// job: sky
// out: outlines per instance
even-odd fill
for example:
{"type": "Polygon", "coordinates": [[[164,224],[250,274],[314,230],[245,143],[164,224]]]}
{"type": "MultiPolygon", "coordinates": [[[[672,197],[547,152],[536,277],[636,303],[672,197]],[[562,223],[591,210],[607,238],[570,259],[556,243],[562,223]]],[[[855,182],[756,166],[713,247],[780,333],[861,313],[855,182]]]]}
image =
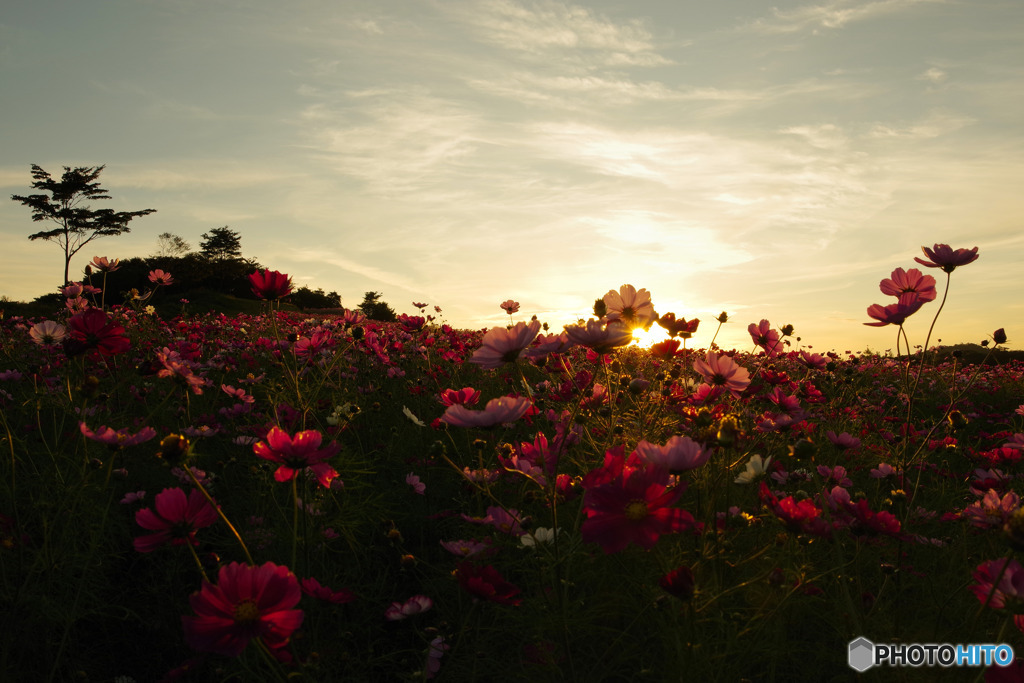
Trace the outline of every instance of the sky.
{"type": "MultiPolygon", "coordinates": [[[[343,305],[354,308],[373,290],[398,312],[415,313],[413,301],[441,307],[446,323],[476,330],[509,322],[498,304],[510,298],[521,303],[515,322],[536,315],[554,328],[590,316],[594,300],[626,283],[649,290],[657,312],[703,320],[690,345],[707,346],[723,310],[730,316],[717,343],[749,350],[748,323],[793,324],[802,349],[895,350],[896,327],[866,327],[868,305],[896,302],[879,291],[878,282],[937,242],[979,250],[979,260],[956,271],[930,343],[978,342],[1004,326],[1014,349],[1024,337],[1020,257],[1024,254],[1024,4],[1016,0],[726,0],[534,1],[528,0],[7,0],[0,18],[0,192],[29,195],[33,162],[59,178],[63,166],[106,166],[100,180],[113,198],[93,207],[158,212],[131,222],[131,234],[92,241],[71,263],[77,274],[93,256],[125,258],[154,254],[159,233],[172,232],[198,248],[203,233],[226,224],[242,236],[243,254],[308,286],[341,293],[343,305]]],[[[20,202],[0,202],[0,295],[28,301],[61,285],[64,257],[58,244],[26,239],[41,227],[20,202]]],[[[906,321],[910,345],[924,344],[938,300],[906,321]]],[[[940,299],[947,277],[938,269],[922,269],[937,277],[940,299]]]]}

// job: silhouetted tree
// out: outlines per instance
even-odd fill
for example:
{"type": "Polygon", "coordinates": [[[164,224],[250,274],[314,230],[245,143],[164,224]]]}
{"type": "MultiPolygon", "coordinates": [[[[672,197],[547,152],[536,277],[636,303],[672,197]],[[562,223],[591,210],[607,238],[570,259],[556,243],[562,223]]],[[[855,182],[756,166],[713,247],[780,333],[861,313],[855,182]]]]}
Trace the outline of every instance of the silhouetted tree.
{"type": "Polygon", "coordinates": [[[85,201],[111,198],[96,180],[106,166],[69,168],[65,166],[63,174],[59,182],[38,165],[32,164],[33,188],[50,194],[12,195],[11,199],[31,208],[33,221],[51,221],[59,227],[38,232],[29,236],[30,241],[40,239],[56,242],[64,250],[64,283],[69,282],[69,267],[71,259],[87,244],[98,237],[119,235],[130,232],[128,223],[135,218],[153,213],[155,209],[126,212],[116,212],[111,209],[93,209],[85,201]]]}
{"type": "Polygon", "coordinates": [[[188,253],[191,249],[191,245],[181,237],[177,235],[167,232],[158,235],[158,242],[156,256],[161,257],[179,257],[188,253]]]}
{"type": "Polygon", "coordinates": [[[395,311],[388,305],[384,302],[380,300],[381,292],[365,292],[364,301],[360,304],[359,309],[368,319],[380,321],[395,321],[397,318],[395,311]]]}
{"type": "Polygon", "coordinates": [[[336,292],[325,293],[323,289],[310,290],[306,285],[296,290],[290,294],[289,302],[296,306],[301,310],[309,308],[315,309],[322,308],[341,308],[341,296],[336,292]]]}
{"type": "Polygon", "coordinates": [[[207,233],[203,233],[200,248],[203,255],[212,260],[236,259],[241,258],[241,238],[240,234],[232,230],[227,226],[212,229],[207,233]]]}

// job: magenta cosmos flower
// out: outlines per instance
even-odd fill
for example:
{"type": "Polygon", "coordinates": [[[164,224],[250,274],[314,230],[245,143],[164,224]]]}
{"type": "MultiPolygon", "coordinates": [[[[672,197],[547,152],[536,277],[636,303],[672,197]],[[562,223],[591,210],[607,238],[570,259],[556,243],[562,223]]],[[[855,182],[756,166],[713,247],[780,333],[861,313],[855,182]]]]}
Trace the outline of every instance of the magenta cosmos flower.
{"type": "Polygon", "coordinates": [[[606,308],[605,317],[609,320],[618,320],[635,327],[646,327],[657,318],[650,296],[646,289],[636,290],[633,285],[626,284],[621,286],[619,291],[611,290],[602,297],[606,308]]]}
{"type": "Polygon", "coordinates": [[[271,651],[283,648],[288,642],[291,635],[303,622],[304,614],[302,610],[293,609],[302,597],[299,582],[287,567],[268,562],[258,567],[233,562],[220,569],[217,586],[204,581],[200,590],[192,595],[189,602],[197,616],[182,616],[186,642],[196,650],[238,657],[253,638],[260,638],[271,651]]]}
{"type": "Polygon", "coordinates": [[[983,605],[987,603],[990,608],[997,609],[1008,608],[1015,613],[1024,610],[1024,569],[1016,559],[1002,558],[979,564],[973,576],[977,583],[969,588],[983,605]]]}
{"type": "Polygon", "coordinates": [[[300,431],[292,437],[279,427],[274,427],[267,433],[266,441],[257,442],[253,447],[253,451],[259,457],[281,465],[273,475],[278,482],[285,482],[294,478],[301,469],[310,468],[322,486],[329,488],[332,480],[339,475],[326,461],[338,453],[340,446],[335,442],[325,448],[321,449],[322,436],[320,432],[313,430],[300,431]]]}
{"type": "Polygon", "coordinates": [[[89,349],[97,349],[102,355],[113,355],[127,351],[131,345],[122,326],[110,320],[105,312],[99,309],[90,308],[71,317],[68,321],[69,333],[65,341],[69,354],[79,353],[89,349]]]}
{"type": "Polygon", "coordinates": [[[248,276],[253,293],[261,299],[272,300],[283,298],[292,292],[292,282],[289,276],[276,271],[264,270],[254,272],[248,276]]]}
{"type": "Polygon", "coordinates": [[[922,250],[929,260],[924,260],[915,256],[916,262],[927,267],[940,268],[947,273],[951,273],[956,267],[968,264],[978,259],[978,246],[971,249],[959,249],[953,250],[948,244],[935,244],[932,249],[922,246],[922,250]]]}
{"type": "Polygon", "coordinates": [[[917,293],[907,293],[900,295],[898,302],[884,307],[878,304],[874,304],[867,309],[867,315],[878,322],[863,323],[869,326],[885,326],[891,324],[902,325],[909,316],[917,312],[926,302],[918,297],[917,293]]]}
{"type": "Polygon", "coordinates": [[[771,357],[779,356],[783,349],[780,336],[778,332],[772,328],[770,322],[763,318],[758,324],[751,323],[748,327],[748,331],[754,343],[765,351],[766,356],[771,357]]]}
{"type": "Polygon", "coordinates": [[[564,328],[569,341],[575,344],[587,347],[599,354],[607,354],[616,348],[628,345],[633,341],[632,331],[627,326],[616,321],[606,322],[591,319],[584,325],[569,325],[564,328]]]}
{"type": "Polygon", "coordinates": [[[683,493],[685,486],[668,487],[670,476],[666,469],[633,460],[639,467],[624,463],[624,456],[616,455],[606,461],[604,468],[607,472],[601,473],[586,490],[583,503],[587,518],[581,526],[581,534],[584,542],[597,542],[607,554],[619,552],[632,543],[647,549],[652,548],[662,534],[686,531],[695,527],[693,516],[684,510],[670,507],[683,493]]]}
{"type": "Polygon", "coordinates": [[[80,422],[80,432],[88,439],[102,443],[116,449],[132,446],[148,441],[156,436],[156,432],[153,428],[146,426],[133,435],[127,428],[117,430],[104,426],[94,431],[88,428],[85,422],[80,422]]]}
{"type": "Polygon", "coordinates": [[[697,359],[693,365],[694,370],[704,377],[706,383],[712,386],[722,386],[731,392],[734,397],[739,397],[750,383],[748,371],[736,363],[728,356],[720,356],[709,350],[704,360],[697,359]]]}
{"type": "Polygon", "coordinates": [[[907,293],[913,293],[923,301],[932,301],[936,299],[935,278],[929,275],[924,275],[916,268],[906,271],[902,268],[897,268],[892,272],[891,277],[880,281],[880,289],[883,294],[899,297],[907,293]]]}
{"type": "Polygon", "coordinates": [[[645,460],[653,465],[663,467],[674,473],[695,469],[705,464],[709,459],[712,453],[711,449],[706,448],[686,436],[673,435],[664,446],[642,440],[637,443],[636,452],[645,460]]]}
{"type": "Polygon", "coordinates": [[[468,592],[476,597],[502,604],[517,606],[521,604],[522,599],[517,597],[521,591],[517,586],[505,580],[498,570],[491,565],[479,566],[464,560],[455,571],[455,576],[461,586],[468,592]]]}
{"type": "Polygon", "coordinates": [[[528,412],[533,405],[528,397],[510,397],[506,396],[490,400],[483,410],[471,410],[460,404],[454,404],[448,407],[440,420],[449,425],[459,427],[488,427],[516,421],[528,412]]]}
{"type": "Polygon", "coordinates": [[[200,491],[192,489],[187,496],[181,488],[166,489],[154,498],[154,509],[144,508],[136,512],[136,522],[142,527],[155,533],[145,535],[135,538],[133,544],[136,551],[145,553],[152,552],[164,544],[183,545],[187,542],[197,545],[195,538],[197,530],[211,525],[217,520],[217,513],[200,491]]]}
{"type": "Polygon", "coordinates": [[[534,320],[527,324],[522,322],[518,323],[511,329],[506,329],[502,327],[494,327],[484,335],[481,347],[475,351],[469,361],[486,369],[495,369],[506,363],[514,362],[536,337],[540,330],[541,325],[539,321],[534,320]]]}

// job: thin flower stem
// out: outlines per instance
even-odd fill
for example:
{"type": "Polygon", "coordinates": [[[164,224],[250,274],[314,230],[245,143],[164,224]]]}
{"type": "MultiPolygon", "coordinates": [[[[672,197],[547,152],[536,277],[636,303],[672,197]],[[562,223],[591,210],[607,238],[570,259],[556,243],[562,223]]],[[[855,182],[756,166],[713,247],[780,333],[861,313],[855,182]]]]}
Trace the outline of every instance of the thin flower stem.
{"type": "Polygon", "coordinates": [[[209,578],[196,551],[191,542],[191,538],[186,537],[186,544],[189,549],[194,560],[203,578],[207,583],[211,583],[209,578]]]}
{"type": "Polygon", "coordinates": [[[293,513],[292,536],[291,568],[294,570],[296,565],[298,534],[298,507],[297,484],[297,474],[292,477],[292,491],[293,513]]]}
{"type": "Polygon", "coordinates": [[[186,463],[183,468],[190,477],[197,488],[216,511],[217,513],[229,528],[236,539],[240,544],[250,566],[255,566],[255,563],[247,547],[240,534],[224,513],[221,507],[212,497],[195,475],[190,466],[186,463]]]}

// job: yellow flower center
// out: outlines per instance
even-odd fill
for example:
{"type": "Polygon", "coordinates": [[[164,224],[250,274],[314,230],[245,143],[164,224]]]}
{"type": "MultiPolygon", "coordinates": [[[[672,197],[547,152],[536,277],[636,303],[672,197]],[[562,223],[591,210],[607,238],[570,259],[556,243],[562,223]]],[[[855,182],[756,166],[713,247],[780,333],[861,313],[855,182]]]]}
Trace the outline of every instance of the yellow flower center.
{"type": "Polygon", "coordinates": [[[248,624],[257,621],[260,616],[259,608],[253,600],[246,600],[236,605],[233,616],[236,624],[248,624]]]}
{"type": "Polygon", "coordinates": [[[646,501],[642,500],[632,500],[624,507],[624,516],[631,521],[638,521],[644,518],[648,515],[648,507],[646,501]]]}

